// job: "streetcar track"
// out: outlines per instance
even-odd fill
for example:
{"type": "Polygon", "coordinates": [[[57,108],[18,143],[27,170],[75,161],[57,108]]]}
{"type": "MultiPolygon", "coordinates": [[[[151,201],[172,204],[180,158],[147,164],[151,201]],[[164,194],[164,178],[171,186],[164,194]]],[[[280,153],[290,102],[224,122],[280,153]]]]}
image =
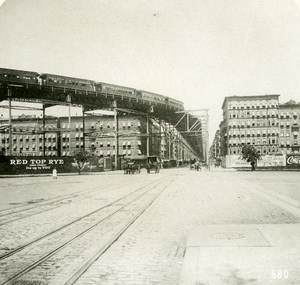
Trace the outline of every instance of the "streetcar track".
{"type": "Polygon", "coordinates": [[[148,203],[127,223],[122,227],[123,228],[113,235],[112,239],[103,246],[86,262],[84,264],[80,269],[76,271],[76,273],[63,285],[72,285],[90,268],[98,258],[102,256],[123,234],[154,202],[162,193],[175,179],[173,179],[148,203]]]}
{"type": "Polygon", "coordinates": [[[15,214],[24,211],[40,207],[41,206],[47,205],[47,203],[51,204],[52,203],[58,202],[69,198],[75,197],[81,194],[88,193],[95,191],[96,191],[105,187],[113,185],[112,183],[110,184],[101,186],[93,187],[83,190],[75,192],[68,194],[58,196],[47,199],[42,199],[41,201],[35,202],[31,204],[26,203],[19,206],[9,208],[0,210],[0,216],[1,217],[6,216],[11,214],[15,214]],[[17,210],[20,208],[23,208],[26,207],[31,207],[29,208],[17,210]],[[53,201],[51,200],[56,200],[54,199],[58,199],[58,201],[53,201]],[[1,214],[4,212],[9,212],[7,213],[1,214]],[[99,188],[99,189],[96,188],[100,187],[99,188]],[[51,201],[50,203],[48,202],[51,201]],[[46,203],[44,204],[41,203],[46,203]]]}
{"type": "MultiPolygon", "coordinates": [[[[64,229],[92,215],[97,213],[102,210],[110,206],[135,193],[140,190],[149,186],[157,181],[155,181],[148,184],[138,188],[138,189],[133,191],[126,195],[111,202],[79,218],[77,218],[70,222],[61,226],[60,227],[45,234],[22,245],[21,245],[14,249],[8,252],[1,255],[0,256],[0,260],[2,260],[22,250],[36,242],[37,242],[50,236],[58,232],[59,231],[64,229]]],[[[163,178],[158,181],[164,180],[163,179],[165,178],[163,178]]],[[[120,186],[115,186],[118,187],[120,186]]]]}
{"type": "MultiPolygon", "coordinates": [[[[69,204],[69,199],[72,199],[70,198],[65,198],[60,201],[51,202],[51,203],[32,208],[33,209],[38,209],[39,207],[48,206],[52,204],[53,203],[59,203],[58,205],[53,207],[49,209],[42,210],[36,213],[29,214],[25,216],[24,216],[9,220],[5,222],[0,224],[0,226],[8,224],[14,222],[18,220],[24,219],[50,211],[66,205],[69,204]],[[68,203],[67,204],[62,202],[60,202],[64,200],[68,201],[68,203]]],[[[101,192],[98,194],[102,194],[116,190],[119,187],[115,186],[117,187],[113,187],[113,188],[106,191],[101,192]]],[[[84,197],[81,199],[76,200],[78,201],[71,201],[74,202],[79,202],[88,199],[92,198],[94,196],[89,196],[91,197],[84,197]]],[[[97,190],[88,191],[87,193],[96,192],[100,189],[96,189],[97,190]]],[[[80,195],[76,195],[73,199],[77,197],[80,195]]],[[[16,214],[19,212],[11,214],[11,215],[16,214]]],[[[84,192],[83,195],[86,194],[84,192]]],[[[113,185],[112,183],[110,186],[113,185]]],[[[101,189],[104,188],[103,186],[101,189]]]]}
{"type": "MultiPolygon", "coordinates": [[[[100,224],[113,216],[120,211],[152,190],[156,188],[165,177],[159,180],[159,182],[155,181],[141,187],[136,190],[97,210],[98,211],[97,212],[112,205],[117,201],[124,199],[142,189],[147,187],[151,187],[145,191],[119,208],[98,221],[70,239],[61,244],[57,247],[35,261],[17,273],[5,280],[1,285],[8,284],[14,284],[13,282],[18,279],[25,274],[29,272],[67,246],[73,242],[86,234],[91,231],[100,224]],[[149,185],[156,183],[156,184],[152,186],[149,185]]],[[[98,250],[96,255],[99,255],[93,262],[111,246],[126,230],[156,199],[175,179],[172,179],[155,197],[151,199],[150,203],[149,203],[136,215],[119,231],[113,237],[104,247],[102,247],[100,255],[98,250]]],[[[12,252],[0,257],[0,260],[11,255],[24,248],[57,232],[61,229],[66,227],[65,225],[59,229],[57,229],[46,236],[40,238],[35,240],[12,252]]],[[[90,267],[92,263],[88,262],[88,265],[86,262],[80,270],[75,273],[79,276],[73,281],[73,277],[67,282],[74,282],[65,284],[72,284],[90,267]],[[82,272],[83,267],[86,269],[82,272]]],[[[95,211],[88,215],[92,215],[95,211]]],[[[84,219],[82,217],[77,220],[84,219]]],[[[73,221],[72,224],[77,221],[73,221]]]]}

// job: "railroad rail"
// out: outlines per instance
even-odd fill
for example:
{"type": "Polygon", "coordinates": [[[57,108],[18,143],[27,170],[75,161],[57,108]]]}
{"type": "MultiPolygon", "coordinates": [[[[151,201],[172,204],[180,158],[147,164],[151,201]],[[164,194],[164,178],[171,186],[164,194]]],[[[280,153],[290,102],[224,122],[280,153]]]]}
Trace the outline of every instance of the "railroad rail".
{"type": "MultiPolygon", "coordinates": [[[[96,252],[77,254],[84,258],[84,262],[80,263],[70,261],[65,264],[75,265],[74,273],[65,280],[65,284],[73,284],[89,266],[115,242],[130,226],[157,198],[169,184],[173,182],[175,178],[167,179],[163,177],[146,185],[132,191],[112,201],[92,212],[35,239],[14,249],[0,257],[0,261],[2,276],[0,276],[0,284],[13,284],[22,277],[27,278],[35,278],[40,275],[30,275],[37,267],[53,257],[55,258],[59,252],[65,257],[56,257],[60,260],[73,258],[62,252],[70,246],[73,251],[77,249],[84,251],[85,237],[89,240],[89,245],[92,239],[92,244],[99,245],[96,252]],[[112,223],[112,219],[117,220],[118,227],[112,223]],[[100,232],[105,233],[107,233],[104,239],[100,232]],[[38,253],[31,252],[39,248],[38,253]],[[72,248],[73,243],[77,244],[72,248]],[[127,215],[130,211],[131,215],[127,215]]],[[[57,268],[54,268],[52,274],[55,274],[57,268]]],[[[50,274],[48,269],[47,274],[50,274]]]]}

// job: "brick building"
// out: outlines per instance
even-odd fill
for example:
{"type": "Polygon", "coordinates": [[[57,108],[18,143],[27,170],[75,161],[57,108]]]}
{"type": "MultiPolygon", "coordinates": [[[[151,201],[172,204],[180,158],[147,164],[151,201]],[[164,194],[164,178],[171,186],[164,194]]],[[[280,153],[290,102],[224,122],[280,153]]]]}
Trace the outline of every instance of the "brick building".
{"type": "MultiPolygon", "coordinates": [[[[44,156],[68,156],[83,148],[94,155],[100,156],[113,156],[115,153],[115,145],[114,134],[115,128],[113,116],[84,116],[84,123],[82,117],[72,117],[70,127],[68,117],[55,118],[51,117],[46,117],[45,122],[45,128],[43,128],[43,119],[34,117],[22,116],[12,120],[12,155],[44,156]]],[[[126,157],[136,157],[146,154],[146,138],[142,134],[146,132],[146,122],[138,118],[124,116],[120,116],[119,121],[119,155],[126,157]]],[[[7,155],[9,154],[9,133],[7,131],[0,133],[1,150],[7,155]]],[[[2,121],[2,125],[8,125],[8,121],[2,121]]],[[[152,141],[158,140],[151,137],[151,143],[156,144],[152,141]]]]}
{"type": "Polygon", "coordinates": [[[279,104],[279,95],[261,95],[259,96],[235,96],[225,97],[222,107],[223,111],[223,120],[220,125],[220,148],[219,152],[224,159],[226,165],[237,166],[245,166],[239,158],[243,145],[253,145],[263,157],[261,164],[277,164],[281,156],[290,155],[299,154],[300,148],[299,128],[300,122],[300,104],[292,100],[283,104],[279,104]]]}
{"type": "Polygon", "coordinates": [[[300,146],[299,130],[300,120],[300,103],[296,103],[295,101],[291,100],[284,104],[280,104],[279,106],[280,128],[279,133],[280,131],[279,140],[279,145],[282,154],[298,154],[300,146]]]}
{"type": "Polygon", "coordinates": [[[279,95],[264,95],[260,96],[236,96],[226,97],[222,106],[223,112],[223,121],[221,133],[225,134],[222,139],[226,142],[222,144],[225,149],[221,152],[225,155],[234,155],[240,153],[242,146],[247,145],[252,145],[262,154],[275,154],[280,153],[278,144],[279,128],[279,116],[278,112],[279,100],[279,95]]]}
{"type": "MultiPolygon", "coordinates": [[[[12,120],[12,131],[11,154],[22,156],[67,156],[72,155],[78,151],[84,149],[92,155],[100,157],[113,157],[116,151],[115,138],[115,128],[114,117],[111,115],[86,115],[84,118],[79,116],[72,117],[70,126],[68,117],[46,117],[44,123],[42,118],[23,115],[12,120]]],[[[124,158],[146,158],[147,154],[147,123],[145,117],[139,116],[124,115],[120,114],[118,117],[118,127],[119,131],[118,142],[118,155],[124,158]]],[[[173,130],[171,134],[154,122],[149,123],[149,155],[154,155],[169,160],[187,160],[194,156],[193,151],[186,141],[180,134],[173,130]]],[[[2,126],[2,131],[0,131],[0,150],[6,155],[10,155],[10,147],[8,125],[8,120],[2,120],[0,125],[2,126]]]]}

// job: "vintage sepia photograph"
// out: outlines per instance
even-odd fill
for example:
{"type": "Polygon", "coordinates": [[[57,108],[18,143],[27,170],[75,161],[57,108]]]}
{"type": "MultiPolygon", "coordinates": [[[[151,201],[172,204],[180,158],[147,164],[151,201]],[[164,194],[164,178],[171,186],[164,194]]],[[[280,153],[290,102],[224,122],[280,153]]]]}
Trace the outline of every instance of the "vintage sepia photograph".
{"type": "Polygon", "coordinates": [[[0,0],[0,285],[274,285],[300,285],[300,0],[0,0]]]}

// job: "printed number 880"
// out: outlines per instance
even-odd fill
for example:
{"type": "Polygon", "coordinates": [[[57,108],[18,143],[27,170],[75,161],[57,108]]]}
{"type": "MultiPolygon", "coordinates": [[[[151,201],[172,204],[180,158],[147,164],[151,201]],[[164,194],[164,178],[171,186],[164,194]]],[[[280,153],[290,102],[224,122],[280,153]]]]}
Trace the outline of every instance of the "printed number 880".
{"type": "Polygon", "coordinates": [[[281,270],[283,269],[280,269],[276,270],[272,270],[271,275],[272,279],[288,279],[289,275],[288,271],[287,269],[281,270]]]}

